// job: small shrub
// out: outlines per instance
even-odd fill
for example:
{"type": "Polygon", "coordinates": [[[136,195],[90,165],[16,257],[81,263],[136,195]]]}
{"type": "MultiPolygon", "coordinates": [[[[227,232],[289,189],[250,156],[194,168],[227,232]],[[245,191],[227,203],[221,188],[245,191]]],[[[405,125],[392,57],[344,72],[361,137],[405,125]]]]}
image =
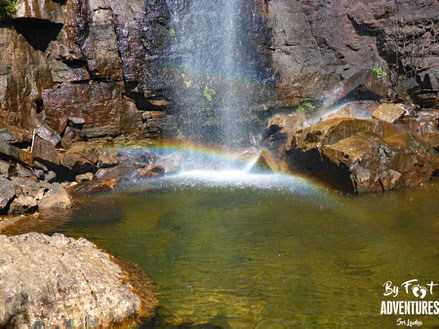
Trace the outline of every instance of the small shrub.
{"type": "Polygon", "coordinates": [[[210,89],[206,86],[204,90],[204,95],[208,100],[210,103],[212,100],[212,96],[216,94],[214,90],[212,89],[210,89]]]}
{"type": "Polygon", "coordinates": [[[380,68],[374,68],[373,71],[380,79],[384,77],[387,77],[387,72],[386,72],[380,68]]]}
{"type": "Polygon", "coordinates": [[[310,102],[308,102],[306,101],[299,105],[296,111],[299,112],[311,112],[315,110],[315,106],[310,102]]]}
{"type": "Polygon", "coordinates": [[[16,8],[15,9],[16,1],[17,0],[0,0],[0,21],[5,21],[9,19],[10,19],[15,12],[16,8]]]}

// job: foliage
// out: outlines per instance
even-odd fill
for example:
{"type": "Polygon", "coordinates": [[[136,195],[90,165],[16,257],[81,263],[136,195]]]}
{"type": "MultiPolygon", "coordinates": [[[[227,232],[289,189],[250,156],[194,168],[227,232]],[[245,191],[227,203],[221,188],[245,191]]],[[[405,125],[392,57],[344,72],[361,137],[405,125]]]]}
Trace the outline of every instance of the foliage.
{"type": "Polygon", "coordinates": [[[4,21],[10,19],[11,17],[15,12],[16,8],[15,9],[16,1],[17,0],[0,0],[0,21],[4,21]]]}
{"type": "Polygon", "coordinates": [[[374,67],[373,71],[380,79],[384,77],[387,77],[388,74],[383,69],[379,67],[375,68],[374,67]]]}
{"type": "Polygon", "coordinates": [[[311,102],[305,101],[303,103],[299,105],[296,111],[299,112],[311,112],[315,110],[315,107],[311,102]]]}
{"type": "Polygon", "coordinates": [[[212,89],[210,89],[206,86],[204,90],[204,95],[208,100],[210,103],[212,100],[212,96],[215,95],[215,91],[212,89]]]}
{"type": "Polygon", "coordinates": [[[192,85],[192,81],[184,81],[184,82],[186,86],[186,88],[190,88],[192,85]]]}
{"type": "Polygon", "coordinates": [[[269,108],[266,106],[264,106],[263,109],[265,111],[267,111],[269,108]]]}

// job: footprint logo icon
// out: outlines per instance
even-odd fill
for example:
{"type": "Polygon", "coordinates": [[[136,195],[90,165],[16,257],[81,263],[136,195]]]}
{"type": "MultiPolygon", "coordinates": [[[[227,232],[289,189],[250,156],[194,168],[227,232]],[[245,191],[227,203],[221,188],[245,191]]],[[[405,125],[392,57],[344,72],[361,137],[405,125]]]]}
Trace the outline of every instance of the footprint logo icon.
{"type": "Polygon", "coordinates": [[[412,288],[412,292],[415,297],[422,299],[424,299],[427,294],[428,291],[427,288],[418,284],[419,285],[414,285],[412,288]]]}

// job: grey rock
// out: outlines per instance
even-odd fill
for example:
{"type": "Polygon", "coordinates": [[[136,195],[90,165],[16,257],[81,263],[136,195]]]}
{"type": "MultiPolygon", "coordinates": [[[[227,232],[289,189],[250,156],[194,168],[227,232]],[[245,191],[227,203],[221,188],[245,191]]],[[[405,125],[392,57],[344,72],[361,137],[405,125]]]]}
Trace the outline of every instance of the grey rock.
{"type": "MultiPolygon", "coordinates": [[[[49,328],[70,326],[75,328],[106,327],[130,317],[135,317],[142,308],[142,301],[133,291],[133,287],[127,282],[127,274],[112,259],[109,255],[99,249],[92,243],[82,238],[75,240],[56,233],[51,237],[37,233],[29,233],[22,235],[8,237],[0,234],[0,265],[0,311],[0,327],[7,326],[23,328],[35,328],[40,327],[49,328]]],[[[156,302],[152,299],[151,307],[156,302]]]]}
{"type": "Polygon", "coordinates": [[[3,212],[8,205],[10,201],[15,195],[15,187],[13,183],[9,180],[2,176],[0,176],[0,211],[3,212]]]}

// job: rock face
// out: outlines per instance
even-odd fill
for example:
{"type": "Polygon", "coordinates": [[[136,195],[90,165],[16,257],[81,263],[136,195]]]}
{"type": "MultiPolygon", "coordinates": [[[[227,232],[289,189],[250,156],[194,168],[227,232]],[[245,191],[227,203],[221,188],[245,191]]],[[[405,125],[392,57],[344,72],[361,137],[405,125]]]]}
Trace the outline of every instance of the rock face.
{"type": "Polygon", "coordinates": [[[107,327],[121,322],[128,318],[151,317],[157,302],[150,282],[147,282],[144,293],[149,296],[147,301],[138,297],[129,281],[129,276],[109,255],[98,249],[90,242],[84,239],[75,240],[56,233],[51,237],[36,232],[22,235],[9,237],[0,234],[0,327],[34,328],[65,327],[107,327]]]}
{"type": "MultiPolygon", "coordinates": [[[[377,191],[383,191],[397,188],[417,186],[429,180],[434,172],[439,168],[439,155],[426,141],[401,127],[381,120],[364,120],[345,118],[328,120],[311,127],[291,131],[281,139],[285,143],[271,144],[272,150],[281,160],[287,164],[290,171],[304,173],[347,191],[358,193],[377,191]]],[[[272,136],[272,140],[280,140],[272,136]]]]}
{"type": "Polygon", "coordinates": [[[387,0],[357,1],[342,0],[338,1],[313,0],[307,1],[273,0],[268,2],[268,15],[273,37],[271,49],[274,67],[279,70],[278,90],[287,104],[298,105],[304,99],[315,99],[322,90],[327,90],[333,86],[342,78],[346,78],[363,69],[381,67],[389,73],[389,78],[395,81],[394,70],[406,72],[409,77],[415,68],[421,74],[421,81],[428,76],[426,84],[427,88],[439,89],[439,66],[432,63],[438,63],[437,39],[433,42],[433,35],[438,33],[439,25],[429,24],[439,12],[439,3],[434,0],[404,0],[396,2],[387,0]],[[429,26],[433,26],[434,31],[430,31],[429,26]]]}

